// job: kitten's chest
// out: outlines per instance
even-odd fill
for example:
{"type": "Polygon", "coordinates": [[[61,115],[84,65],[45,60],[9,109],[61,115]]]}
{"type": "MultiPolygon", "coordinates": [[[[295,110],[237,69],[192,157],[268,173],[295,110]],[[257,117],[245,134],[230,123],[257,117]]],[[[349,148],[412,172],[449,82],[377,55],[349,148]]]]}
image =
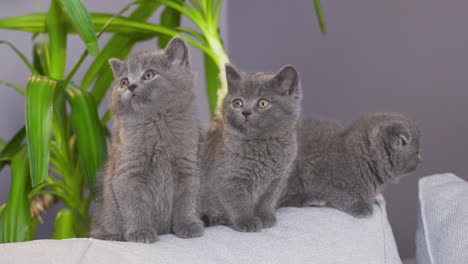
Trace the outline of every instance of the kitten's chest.
{"type": "Polygon", "coordinates": [[[183,126],[171,123],[164,120],[158,120],[143,124],[129,133],[125,133],[124,138],[127,139],[127,146],[134,152],[144,157],[148,162],[152,162],[154,163],[176,158],[185,149],[189,148],[191,144],[189,133],[191,133],[193,129],[192,127],[187,125],[183,126]]]}
{"type": "Polygon", "coordinates": [[[283,144],[285,143],[273,140],[271,141],[256,141],[246,142],[237,146],[238,148],[236,154],[240,160],[239,163],[239,167],[244,169],[248,174],[252,180],[260,182],[265,180],[269,180],[283,176],[284,172],[291,164],[295,155],[294,147],[288,144],[283,144]]]}

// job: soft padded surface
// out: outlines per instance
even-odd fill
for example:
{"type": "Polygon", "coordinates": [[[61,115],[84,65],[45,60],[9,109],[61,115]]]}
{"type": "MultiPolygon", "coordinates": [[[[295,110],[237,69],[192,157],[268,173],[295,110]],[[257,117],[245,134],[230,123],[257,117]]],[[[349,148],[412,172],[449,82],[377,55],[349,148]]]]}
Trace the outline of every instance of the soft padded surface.
{"type": "Polygon", "coordinates": [[[422,178],[419,182],[419,194],[420,210],[418,216],[418,225],[416,238],[417,256],[417,264],[462,263],[468,263],[468,182],[452,174],[441,174],[422,178]]]}
{"type": "Polygon", "coordinates": [[[278,211],[278,222],[275,227],[256,233],[240,233],[223,226],[206,228],[204,237],[191,239],[181,239],[171,235],[160,236],[160,241],[153,244],[144,244],[102,241],[93,239],[71,239],[59,241],[46,240],[0,245],[0,263],[126,263],[204,263],[307,263],[360,264],[401,263],[398,254],[392,232],[388,222],[383,198],[379,197],[373,216],[367,219],[357,219],[336,210],[327,208],[283,208],[278,211]]]}

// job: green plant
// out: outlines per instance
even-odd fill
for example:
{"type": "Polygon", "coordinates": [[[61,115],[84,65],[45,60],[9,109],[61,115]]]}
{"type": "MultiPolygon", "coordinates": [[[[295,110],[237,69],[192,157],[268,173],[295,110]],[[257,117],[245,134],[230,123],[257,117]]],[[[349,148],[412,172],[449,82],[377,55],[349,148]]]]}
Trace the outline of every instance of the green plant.
{"type": "MultiPolygon", "coordinates": [[[[0,85],[12,87],[25,97],[25,125],[10,141],[0,140],[0,170],[9,164],[12,170],[12,182],[7,203],[0,206],[0,242],[23,241],[33,239],[41,211],[54,202],[61,201],[66,205],[57,213],[53,238],[83,237],[87,235],[89,206],[95,193],[95,178],[106,157],[108,132],[106,124],[111,115],[110,110],[100,118],[97,110],[114,78],[107,62],[110,57],[125,58],[137,42],[157,38],[159,47],[164,47],[172,36],[181,35],[191,44],[203,51],[210,111],[213,117],[226,91],[226,82],[224,76],[224,66],[229,60],[219,35],[218,21],[222,0],[142,0],[131,3],[116,14],[97,13],[89,12],[80,0],[52,0],[48,11],[10,17],[0,19],[0,28],[33,33],[33,59],[31,63],[13,44],[6,41],[0,42],[13,50],[32,72],[26,88],[1,80],[0,85]],[[67,38],[68,34],[78,34],[87,47],[70,72],[66,73],[67,38]],[[71,81],[87,55],[95,57],[80,82],[71,81]],[[154,24],[146,22],[159,8],[163,8],[160,23],[154,24]],[[197,31],[180,25],[181,15],[188,18],[196,25],[197,31]],[[103,32],[113,35],[99,50],[98,40],[103,32]],[[132,8],[132,13],[124,16],[132,8]]],[[[326,33],[319,1],[314,0],[322,32],[326,33]]]]}

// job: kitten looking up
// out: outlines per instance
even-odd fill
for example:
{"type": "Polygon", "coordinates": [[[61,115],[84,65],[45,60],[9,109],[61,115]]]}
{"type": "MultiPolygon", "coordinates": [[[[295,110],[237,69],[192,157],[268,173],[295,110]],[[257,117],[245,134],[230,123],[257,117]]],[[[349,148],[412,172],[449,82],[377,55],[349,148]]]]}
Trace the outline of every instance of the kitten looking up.
{"type": "Polygon", "coordinates": [[[125,62],[115,59],[109,60],[118,83],[112,91],[113,133],[110,155],[102,181],[102,190],[92,220],[91,236],[100,239],[129,241],[150,243],[158,240],[158,235],[173,232],[180,237],[196,237],[202,235],[202,223],[197,212],[199,184],[198,155],[199,135],[193,99],[194,75],[190,68],[187,43],[182,39],[175,36],[163,51],[153,50],[132,54],[125,62]]]}
{"type": "Polygon", "coordinates": [[[228,93],[225,98],[222,109],[223,115],[223,120],[208,136],[203,148],[202,163],[202,183],[203,209],[210,225],[221,224],[227,224],[237,231],[246,232],[253,232],[273,226],[277,220],[274,213],[281,191],[284,187],[297,151],[296,133],[295,129],[301,106],[301,90],[298,73],[292,66],[285,66],[275,75],[260,73],[248,74],[240,72],[230,65],[226,65],[226,75],[228,83],[228,93]]]}
{"type": "Polygon", "coordinates": [[[357,217],[364,217],[372,214],[372,204],[385,183],[394,181],[415,170],[422,161],[419,154],[420,144],[420,132],[416,124],[402,115],[391,113],[373,113],[360,118],[345,129],[332,121],[315,120],[303,121],[298,126],[298,137],[299,149],[292,173],[281,199],[281,206],[326,206],[338,209],[357,217]]]}

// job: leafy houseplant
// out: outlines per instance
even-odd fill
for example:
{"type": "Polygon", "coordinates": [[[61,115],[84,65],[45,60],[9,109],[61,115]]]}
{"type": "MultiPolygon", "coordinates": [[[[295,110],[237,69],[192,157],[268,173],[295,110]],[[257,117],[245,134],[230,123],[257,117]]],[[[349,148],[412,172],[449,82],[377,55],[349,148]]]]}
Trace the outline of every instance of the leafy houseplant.
{"type": "MultiPolygon", "coordinates": [[[[113,80],[113,76],[107,62],[110,57],[125,58],[137,42],[157,38],[159,47],[164,47],[172,36],[182,35],[188,43],[203,51],[209,106],[212,117],[216,116],[221,101],[226,91],[224,66],[229,60],[219,35],[218,21],[222,0],[194,0],[187,2],[180,0],[142,0],[131,3],[116,14],[97,13],[89,12],[80,0],[52,0],[48,11],[4,18],[0,18],[0,28],[33,33],[33,59],[31,63],[12,43],[0,41],[12,49],[27,66],[31,72],[26,88],[1,80],[0,85],[12,87],[25,97],[25,125],[8,141],[0,139],[0,170],[10,164],[12,177],[9,197],[6,203],[0,206],[0,242],[13,242],[34,239],[36,227],[40,219],[40,212],[55,202],[62,201],[65,206],[57,213],[53,238],[83,237],[87,235],[89,205],[96,192],[95,187],[96,176],[106,158],[108,133],[106,124],[111,116],[110,110],[100,118],[97,110],[113,80]],[[78,34],[87,47],[73,69],[65,73],[68,34],[78,34]],[[72,83],[72,78],[87,56],[94,56],[80,83],[72,83]],[[159,25],[146,22],[159,8],[163,8],[159,25]],[[196,25],[197,31],[180,25],[181,16],[186,16],[196,25]],[[102,48],[98,49],[98,40],[103,32],[113,35],[102,48]],[[124,16],[132,8],[132,13],[124,16]]],[[[321,30],[325,32],[319,0],[314,0],[321,30]]]]}

